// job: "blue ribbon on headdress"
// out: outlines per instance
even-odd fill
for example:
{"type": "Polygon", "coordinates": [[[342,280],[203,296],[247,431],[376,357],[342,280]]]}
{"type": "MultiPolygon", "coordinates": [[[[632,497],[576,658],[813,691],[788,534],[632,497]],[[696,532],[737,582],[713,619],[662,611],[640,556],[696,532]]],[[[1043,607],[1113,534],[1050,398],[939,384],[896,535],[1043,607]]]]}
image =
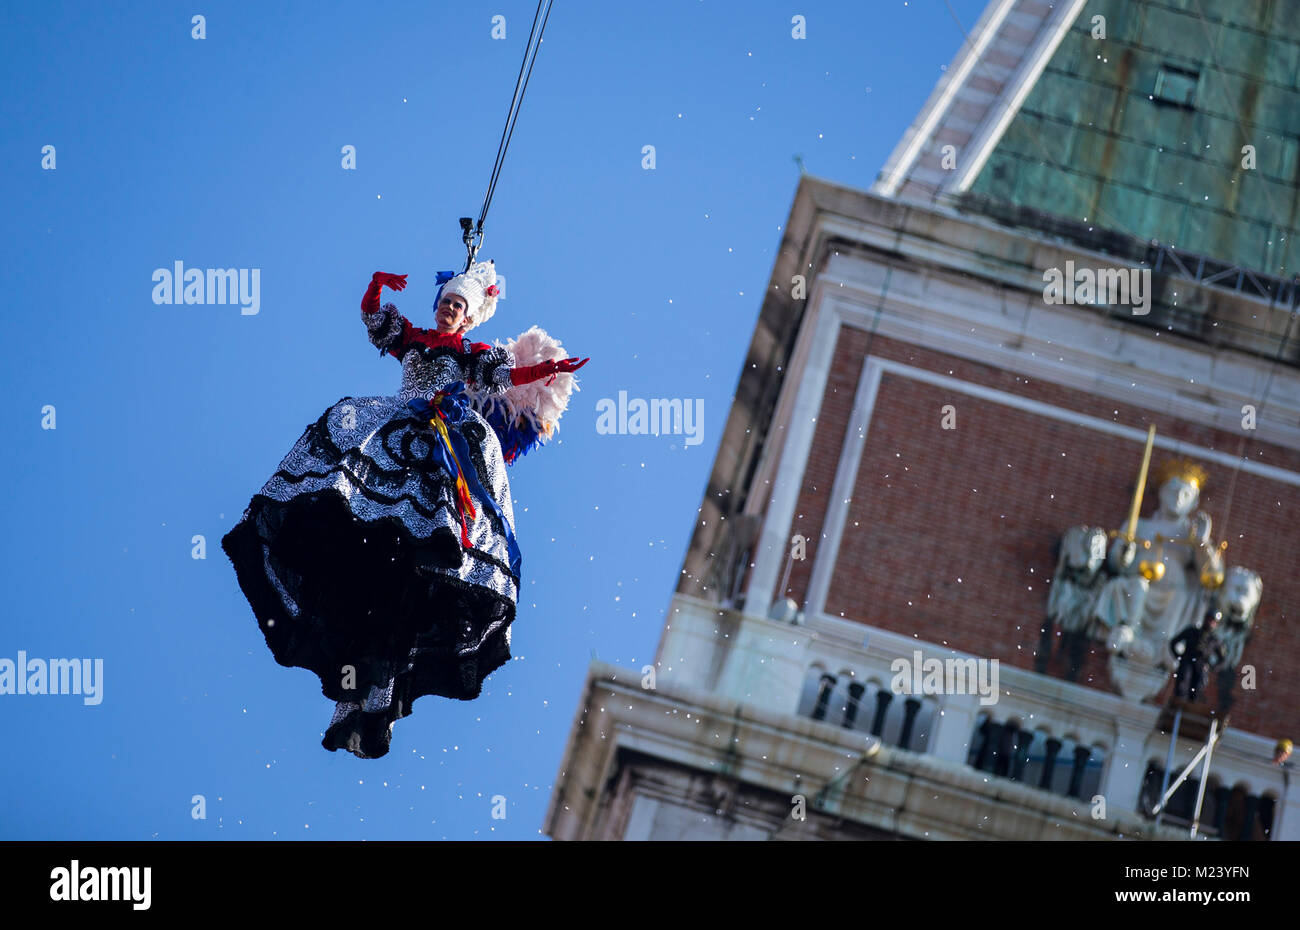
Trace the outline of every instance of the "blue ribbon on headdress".
{"type": "Polygon", "coordinates": [[[442,286],[456,276],[457,273],[453,271],[437,271],[435,283],[437,287],[435,294],[434,311],[437,312],[437,308],[442,296],[442,286]]]}
{"type": "Polygon", "coordinates": [[[430,458],[442,467],[456,482],[458,506],[461,510],[462,530],[462,545],[469,545],[464,519],[464,509],[467,504],[472,510],[472,502],[466,499],[465,492],[470,492],[498,518],[505,530],[511,570],[516,578],[520,577],[521,556],[511,524],[491,494],[484,489],[472,464],[469,447],[460,427],[469,415],[471,407],[463,381],[456,381],[436,393],[431,401],[421,396],[406,402],[412,413],[426,423],[433,421],[442,441],[431,444],[430,458]],[[458,428],[448,430],[447,423],[458,428]]]}

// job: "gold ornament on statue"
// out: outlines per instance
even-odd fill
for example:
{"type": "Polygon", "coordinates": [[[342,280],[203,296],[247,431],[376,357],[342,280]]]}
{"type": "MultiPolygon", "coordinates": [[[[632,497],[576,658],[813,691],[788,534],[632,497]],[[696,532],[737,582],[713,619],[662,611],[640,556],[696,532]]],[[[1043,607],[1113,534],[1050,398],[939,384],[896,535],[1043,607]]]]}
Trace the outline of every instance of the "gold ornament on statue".
{"type": "Polygon", "coordinates": [[[1147,580],[1151,582],[1158,582],[1163,578],[1165,571],[1165,564],[1163,561],[1143,560],[1138,563],[1138,569],[1141,575],[1147,580]]]}
{"type": "MultiPolygon", "coordinates": [[[[1138,571],[1148,582],[1159,582],[1165,574],[1166,567],[1163,557],[1163,539],[1157,533],[1158,544],[1153,558],[1140,560],[1138,564],[1138,571]]],[[[1152,544],[1148,541],[1143,541],[1143,549],[1150,549],[1152,544]]]]}
{"type": "Polygon", "coordinates": [[[1225,579],[1225,573],[1222,568],[1217,568],[1207,565],[1201,574],[1200,581],[1203,587],[1213,590],[1223,586],[1225,579]]]}
{"type": "Polygon", "coordinates": [[[1195,486],[1199,492],[1203,492],[1209,475],[1201,465],[1186,457],[1167,460],[1157,471],[1157,485],[1162,485],[1171,478],[1179,478],[1195,486]]]}

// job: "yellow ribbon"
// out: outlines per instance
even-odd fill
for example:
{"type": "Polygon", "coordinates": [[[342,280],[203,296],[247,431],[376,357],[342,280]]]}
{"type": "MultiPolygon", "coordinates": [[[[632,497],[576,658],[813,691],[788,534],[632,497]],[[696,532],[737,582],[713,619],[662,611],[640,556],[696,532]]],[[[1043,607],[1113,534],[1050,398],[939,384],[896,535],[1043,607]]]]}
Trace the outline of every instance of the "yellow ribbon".
{"type": "MultiPolygon", "coordinates": [[[[457,469],[456,485],[460,506],[463,511],[467,512],[471,519],[477,515],[467,483],[464,478],[462,467],[457,459],[448,435],[445,423],[438,416],[430,419],[430,425],[436,429],[457,469]]],[[[462,527],[464,531],[464,522],[462,518],[462,527]]]]}

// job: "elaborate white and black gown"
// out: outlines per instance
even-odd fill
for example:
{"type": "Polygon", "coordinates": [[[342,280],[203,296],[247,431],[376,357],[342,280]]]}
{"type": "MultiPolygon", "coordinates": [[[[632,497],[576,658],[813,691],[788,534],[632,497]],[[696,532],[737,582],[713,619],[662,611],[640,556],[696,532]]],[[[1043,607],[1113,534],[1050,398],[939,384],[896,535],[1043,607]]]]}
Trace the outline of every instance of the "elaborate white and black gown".
{"type": "Polygon", "coordinates": [[[485,677],[510,659],[510,636],[520,584],[520,562],[509,483],[498,435],[466,399],[465,381],[490,394],[508,390],[514,360],[510,350],[415,328],[390,304],[363,316],[372,344],[402,361],[401,390],[394,396],[343,397],[309,425],[221,543],[278,664],[309,669],[320,677],[322,692],[337,704],[322,745],[371,759],[388,753],[393,722],[411,713],[411,703],[425,694],[468,700],[478,697],[485,677]]]}

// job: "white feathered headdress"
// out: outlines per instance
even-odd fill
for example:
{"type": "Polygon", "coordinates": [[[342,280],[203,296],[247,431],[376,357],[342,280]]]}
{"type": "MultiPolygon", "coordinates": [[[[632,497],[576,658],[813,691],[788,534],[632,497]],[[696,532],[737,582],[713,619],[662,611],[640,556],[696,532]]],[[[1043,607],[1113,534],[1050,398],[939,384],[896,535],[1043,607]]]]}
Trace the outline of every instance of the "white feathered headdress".
{"type": "Polygon", "coordinates": [[[467,303],[466,317],[467,323],[465,332],[490,319],[494,314],[500,289],[496,285],[497,277],[494,262],[475,262],[466,272],[454,276],[443,285],[438,298],[439,302],[444,295],[453,294],[461,296],[467,303]]]}

